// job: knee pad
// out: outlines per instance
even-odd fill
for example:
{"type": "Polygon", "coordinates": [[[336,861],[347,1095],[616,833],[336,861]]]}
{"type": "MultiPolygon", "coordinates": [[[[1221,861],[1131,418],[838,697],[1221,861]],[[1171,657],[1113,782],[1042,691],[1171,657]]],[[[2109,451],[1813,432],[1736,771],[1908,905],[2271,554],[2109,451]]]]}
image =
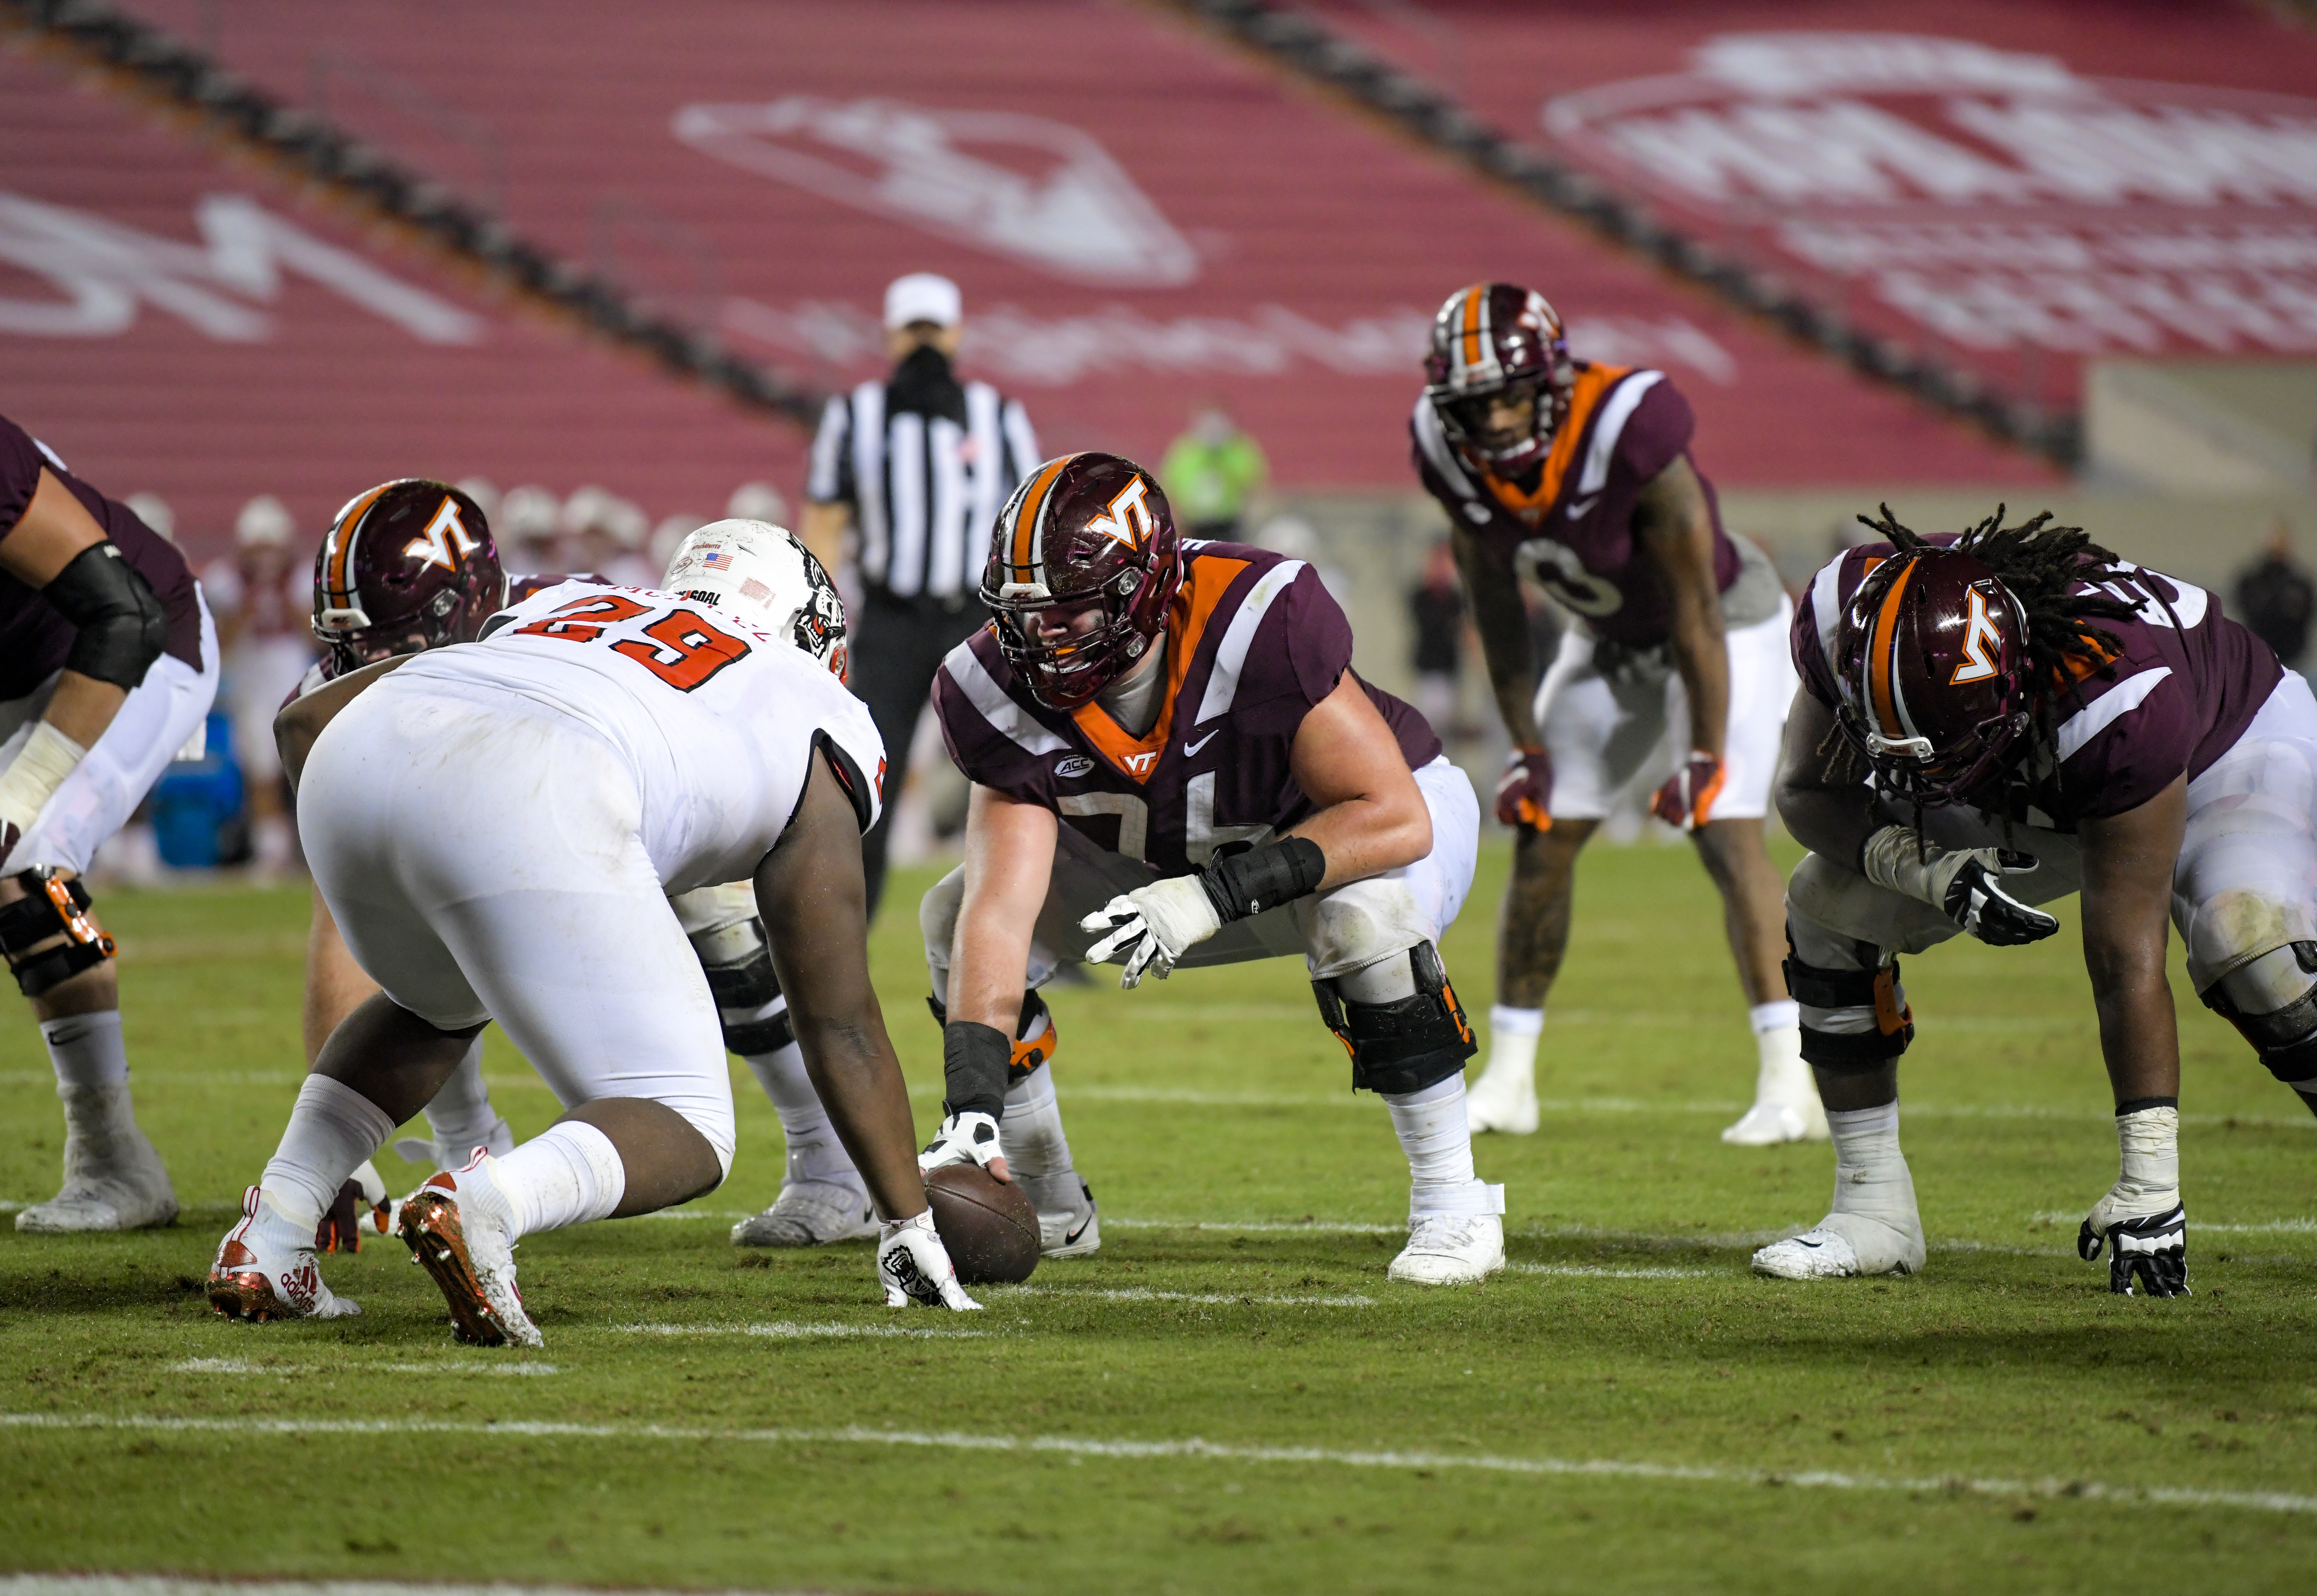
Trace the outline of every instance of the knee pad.
{"type": "Polygon", "coordinates": [[[770,1013],[765,1011],[782,997],[760,918],[753,918],[692,934],[689,939],[702,962],[729,1050],[746,1057],[778,1051],[794,1040],[793,1028],[784,1003],[770,1013]]]}
{"type": "Polygon", "coordinates": [[[0,909],[0,955],[4,955],[23,996],[37,997],[58,985],[115,956],[118,947],[89,914],[93,899],[78,878],[67,881],[53,868],[42,866],[18,872],[13,878],[27,895],[0,909]],[[31,950],[61,936],[64,941],[34,954],[31,950]]]}
{"type": "Polygon", "coordinates": [[[1789,991],[1799,1007],[1803,1057],[1812,1066],[1838,1073],[1863,1073],[1880,1069],[1902,1056],[1915,1032],[1895,958],[1869,968],[1827,969],[1806,964],[1795,956],[1790,933],[1789,956],[1782,964],[1789,991]]]}
{"type": "Polygon", "coordinates": [[[1389,965],[1403,961],[1413,994],[1394,1001],[1368,1003],[1345,997],[1340,987],[1367,972],[1312,982],[1323,1021],[1346,1048],[1353,1065],[1353,1087],[1396,1095],[1422,1090],[1456,1074],[1477,1050],[1472,1030],[1451,987],[1435,945],[1427,940],[1385,962],[1389,965]]]}
{"type": "Polygon", "coordinates": [[[2200,995],[2205,1004],[2225,1019],[2254,1047],[2263,1065],[2279,1080],[2305,1092],[2317,1092],[2317,942],[2298,941],[2268,950],[2231,970],[2200,995]]]}
{"type": "MultiPolygon", "coordinates": [[[[1026,990],[1015,1030],[1007,1079],[1009,1087],[1017,1084],[1053,1057],[1058,1047],[1058,1029],[1041,994],[1035,989],[1026,990]]],[[[929,994],[926,1002],[937,1026],[945,1028],[948,1023],[945,1004],[939,997],[929,994]]]]}

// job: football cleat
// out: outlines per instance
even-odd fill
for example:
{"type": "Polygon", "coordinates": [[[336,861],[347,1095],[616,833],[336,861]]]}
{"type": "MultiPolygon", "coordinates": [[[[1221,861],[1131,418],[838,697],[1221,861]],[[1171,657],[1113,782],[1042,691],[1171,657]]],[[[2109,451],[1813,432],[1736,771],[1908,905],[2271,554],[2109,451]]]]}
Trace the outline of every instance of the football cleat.
{"type": "Polygon", "coordinates": [[[1722,1144],[1741,1146],[1765,1146],[1795,1142],[1828,1140],[1829,1134],[1822,1106],[1815,1099],[1802,1105],[1765,1101],[1756,1102],[1740,1120],[1724,1128],[1719,1135],[1722,1144]]]}
{"type": "Polygon", "coordinates": [[[59,1234],[118,1231],[167,1226],[175,1218],[178,1208],[172,1184],[158,1155],[135,1122],[126,1082],[107,1086],[60,1086],[66,1120],[63,1184],[56,1197],[17,1214],[15,1228],[28,1233],[59,1234]]]}
{"type": "Polygon", "coordinates": [[[359,1315],[359,1304],[334,1294],[320,1278],[310,1231],[282,1216],[264,1199],[259,1186],[246,1188],[241,1220],[222,1239],[207,1280],[207,1297],[213,1310],[220,1315],[255,1322],[298,1318],[329,1318],[359,1315]]]}
{"type": "Polygon", "coordinates": [[[1495,1132],[1523,1136],[1534,1134],[1539,1128],[1540,1116],[1532,1066],[1509,1065],[1503,1068],[1489,1068],[1468,1089],[1466,1105],[1469,1129],[1474,1134],[1495,1132]]]}
{"type": "Polygon", "coordinates": [[[1919,1221],[1902,1228],[1879,1219],[1856,1214],[1830,1213],[1816,1228],[1758,1249],[1750,1262],[1754,1271],[1767,1277],[1798,1280],[1893,1274],[1907,1275],[1920,1272],[1926,1260],[1926,1245],[1919,1221]]]}
{"type": "Polygon", "coordinates": [[[1068,1258],[1089,1255],[1100,1250],[1099,1210],[1089,1187],[1073,1170],[1056,1175],[1015,1177],[1037,1211],[1041,1226],[1041,1259],[1068,1258]]]}
{"type": "Polygon", "coordinates": [[[797,1248],[878,1238],[880,1223],[863,1187],[839,1182],[792,1181],[784,1183],[774,1205],[734,1225],[730,1239],[736,1246],[765,1248],[797,1248]]]}
{"type": "Polygon", "coordinates": [[[1390,1265],[1387,1277],[1392,1280],[1422,1285],[1474,1284],[1506,1267],[1501,1218],[1494,1214],[1435,1214],[1418,1217],[1411,1222],[1409,1242],[1390,1265]]]}
{"type": "Polygon", "coordinates": [[[398,1222],[400,1237],[444,1294],[459,1339],[477,1345],[542,1345],[542,1338],[524,1309],[516,1285],[513,1247],[505,1222],[487,1204],[459,1190],[459,1175],[438,1173],[403,1203],[398,1222]]]}

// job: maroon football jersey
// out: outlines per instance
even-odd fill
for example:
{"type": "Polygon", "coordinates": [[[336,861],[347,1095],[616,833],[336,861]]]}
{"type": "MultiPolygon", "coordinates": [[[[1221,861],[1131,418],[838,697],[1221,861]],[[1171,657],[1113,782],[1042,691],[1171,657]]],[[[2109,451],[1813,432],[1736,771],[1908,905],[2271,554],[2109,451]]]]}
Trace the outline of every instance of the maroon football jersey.
{"type": "MultiPolygon", "coordinates": [[[[985,629],[952,651],[935,678],[935,703],[950,754],[971,780],[1014,798],[1048,807],[1100,847],[1146,861],[1165,876],[1203,869],[1225,844],[1276,835],[1315,811],[1290,771],[1291,745],[1306,713],[1334,691],[1350,664],[1353,639],[1347,619],[1307,564],[1240,544],[1185,541],[1185,581],[1168,612],[1163,707],[1147,737],[1131,737],[1097,702],[1070,714],[1040,706],[1006,664],[993,629],[985,629]]],[[[1441,745],[1421,716],[1407,704],[1363,682],[1413,770],[1440,755],[1441,745]]]]}
{"type": "MultiPolygon", "coordinates": [[[[1669,636],[1671,602],[1632,532],[1633,507],[1643,487],[1686,451],[1695,426],[1690,406],[1659,371],[1580,363],[1565,419],[1534,487],[1527,489],[1475,468],[1446,439],[1430,400],[1419,397],[1410,420],[1413,459],[1426,488],[1481,544],[1579,616],[1596,635],[1635,647],[1655,646],[1669,636]]],[[[1714,490],[1699,474],[1713,526],[1715,591],[1725,593],[1739,577],[1741,557],[1722,528],[1714,490]]]]}
{"type": "MultiPolygon", "coordinates": [[[[2120,815],[2153,798],[2184,771],[2193,780],[2232,747],[2282,678],[2283,668],[2271,649],[2246,629],[2225,617],[2213,594],[2177,578],[2131,566],[2129,576],[2103,583],[2104,591],[2134,609],[2132,620],[2097,619],[2089,623],[2112,634],[2122,646],[2114,657],[2089,660],[2054,703],[2057,770],[2044,763],[2033,771],[2033,812],[2015,817],[2071,832],[2080,820],[2120,815]]],[[[1803,689],[1831,709],[1839,703],[1833,663],[1842,613],[1874,566],[1894,552],[1890,543],[1878,541],[1852,548],[1819,571],[1792,624],[1793,655],[1803,689]]],[[[1939,535],[1927,541],[1951,545],[1955,535],[1939,535]]]]}
{"type": "MultiPolygon", "coordinates": [[[[39,476],[44,466],[69,489],[160,599],[170,623],[166,654],[201,670],[201,620],[196,585],[181,553],[124,505],[108,499],[70,472],[55,455],[6,417],[0,415],[0,540],[14,530],[37,491],[39,476]]],[[[76,638],[76,629],[39,592],[0,571],[0,702],[24,698],[65,664],[76,638]]]]}

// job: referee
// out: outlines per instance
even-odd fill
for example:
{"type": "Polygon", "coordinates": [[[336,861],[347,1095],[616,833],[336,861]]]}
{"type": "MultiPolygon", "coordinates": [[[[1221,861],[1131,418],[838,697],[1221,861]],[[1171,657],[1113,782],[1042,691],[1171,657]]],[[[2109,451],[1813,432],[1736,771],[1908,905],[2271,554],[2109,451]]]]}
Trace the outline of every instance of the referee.
{"type": "MultiPolygon", "coordinates": [[[[829,401],[813,446],[801,537],[827,567],[837,570],[845,525],[857,529],[863,601],[851,622],[851,687],[868,707],[886,748],[885,794],[897,800],[907,777],[910,745],[936,669],[945,654],[989,619],[976,596],[991,530],[1009,495],[1042,458],[1025,411],[983,381],[960,383],[952,368],[962,337],[962,296],[954,281],[933,273],[913,273],[890,284],[883,307],[889,353],[897,361],[887,382],[867,382],[829,401]]],[[[862,841],[871,914],[882,893],[890,824],[881,823],[862,841]]]]}

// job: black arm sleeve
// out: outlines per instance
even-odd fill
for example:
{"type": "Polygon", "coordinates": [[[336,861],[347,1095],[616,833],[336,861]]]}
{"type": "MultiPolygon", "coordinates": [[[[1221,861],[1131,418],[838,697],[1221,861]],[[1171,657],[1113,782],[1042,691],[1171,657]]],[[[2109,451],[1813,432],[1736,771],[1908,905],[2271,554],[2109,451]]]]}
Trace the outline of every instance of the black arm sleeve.
{"type": "Polygon", "coordinates": [[[108,540],[84,548],[40,592],[76,628],[76,637],[66,661],[66,669],[128,690],[135,689],[166,647],[170,629],[166,609],[143,576],[126,562],[118,546],[108,540]]]}
{"type": "Polygon", "coordinates": [[[944,1025],[944,1045],[945,1092],[944,1113],[953,1115],[979,1110],[997,1119],[1003,1114],[1012,1049],[1011,1039],[997,1029],[971,1021],[950,1021],[944,1025]]]}
{"type": "Polygon", "coordinates": [[[1201,872],[1200,880],[1222,923],[1227,924],[1293,901],[1315,890],[1325,877],[1326,864],[1322,849],[1305,837],[1289,837],[1276,843],[1227,857],[1201,872]]]}

